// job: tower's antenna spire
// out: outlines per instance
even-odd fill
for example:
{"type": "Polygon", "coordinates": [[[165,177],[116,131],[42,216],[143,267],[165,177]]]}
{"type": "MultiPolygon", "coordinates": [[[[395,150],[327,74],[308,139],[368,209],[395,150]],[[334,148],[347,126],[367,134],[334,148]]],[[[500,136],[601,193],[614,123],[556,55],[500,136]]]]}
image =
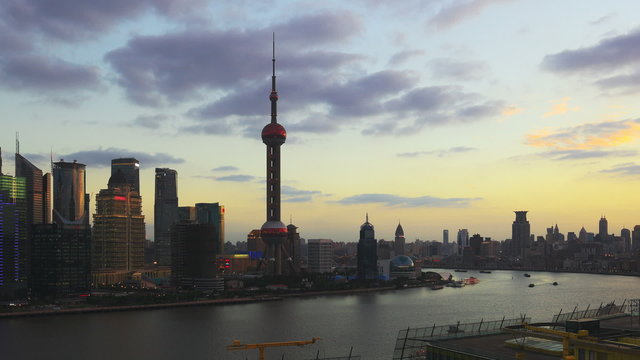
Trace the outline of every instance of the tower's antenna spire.
{"type": "Polygon", "coordinates": [[[275,59],[275,31],[272,35],[272,87],[271,92],[269,98],[271,102],[271,123],[277,123],[277,105],[278,95],[276,89],[275,59]]]}
{"type": "Polygon", "coordinates": [[[19,154],[20,153],[19,144],[19,132],[16,132],[16,151],[15,149],[16,154],[19,154]]]}
{"type": "Polygon", "coordinates": [[[1,146],[0,149],[0,175],[2,175],[2,155],[1,146]]]}

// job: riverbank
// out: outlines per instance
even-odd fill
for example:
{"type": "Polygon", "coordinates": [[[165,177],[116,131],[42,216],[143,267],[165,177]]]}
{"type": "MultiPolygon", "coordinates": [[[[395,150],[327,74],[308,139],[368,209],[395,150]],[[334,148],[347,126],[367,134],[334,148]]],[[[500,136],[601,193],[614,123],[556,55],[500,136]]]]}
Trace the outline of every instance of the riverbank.
{"type": "Polygon", "coordinates": [[[462,266],[448,267],[439,265],[437,266],[423,266],[422,269],[442,269],[455,271],[456,269],[478,271],[512,271],[535,272],[563,273],[580,274],[610,275],[621,276],[632,276],[636,277],[640,276],[640,272],[615,272],[593,271],[585,271],[563,270],[545,270],[529,268],[489,268],[466,267],[462,266]]]}
{"type": "Polygon", "coordinates": [[[44,316],[57,315],[65,315],[107,312],[129,311],[163,309],[169,308],[218,305],[233,305],[282,300],[284,298],[292,298],[322,296],[358,294],[372,292],[377,292],[396,289],[396,287],[378,287],[376,288],[363,288],[342,290],[312,291],[300,293],[282,294],[278,294],[263,296],[236,298],[205,300],[188,301],[156,304],[150,304],[115,306],[106,306],[51,309],[40,309],[29,311],[0,313],[0,319],[7,318],[44,316]]]}

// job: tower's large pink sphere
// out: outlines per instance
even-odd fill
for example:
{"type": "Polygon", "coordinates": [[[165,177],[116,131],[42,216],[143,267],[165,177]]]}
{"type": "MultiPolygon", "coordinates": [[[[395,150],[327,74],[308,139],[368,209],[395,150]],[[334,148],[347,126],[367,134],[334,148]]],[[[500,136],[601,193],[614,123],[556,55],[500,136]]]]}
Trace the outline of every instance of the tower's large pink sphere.
{"type": "Polygon", "coordinates": [[[286,131],[283,126],[277,123],[269,123],[263,128],[261,136],[264,143],[267,144],[283,144],[286,139],[286,131]]]}

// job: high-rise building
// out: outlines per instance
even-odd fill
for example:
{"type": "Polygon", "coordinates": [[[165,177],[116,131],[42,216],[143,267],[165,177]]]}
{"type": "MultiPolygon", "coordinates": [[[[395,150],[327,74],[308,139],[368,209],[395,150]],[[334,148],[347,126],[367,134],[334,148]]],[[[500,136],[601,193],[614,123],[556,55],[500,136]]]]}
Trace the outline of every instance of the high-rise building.
{"type": "Polygon", "coordinates": [[[34,225],[32,243],[32,263],[30,285],[33,297],[39,299],[47,299],[51,301],[57,299],[86,294],[90,291],[91,277],[90,252],[90,230],[82,225],[72,225],[60,223],[34,225]]]}
{"type": "Polygon", "coordinates": [[[215,286],[216,270],[216,260],[218,241],[217,236],[217,232],[213,224],[203,223],[194,223],[187,221],[181,221],[172,225],[170,233],[172,254],[171,259],[172,281],[175,286],[192,289],[195,288],[204,290],[211,289],[215,286]]]}
{"type": "Polygon", "coordinates": [[[67,162],[62,161],[53,163],[53,200],[53,222],[78,225],[82,224],[88,226],[89,224],[89,194],[86,193],[86,166],[75,161],[67,162]]]}
{"type": "Polygon", "coordinates": [[[464,249],[464,248],[469,247],[469,233],[467,229],[459,229],[457,235],[458,256],[459,255],[463,255],[464,249]]]}
{"type": "Polygon", "coordinates": [[[448,245],[449,243],[449,230],[445,229],[443,231],[443,243],[444,245],[448,245]]]}
{"type": "Polygon", "coordinates": [[[27,232],[30,232],[30,227],[34,224],[51,223],[51,189],[50,191],[51,182],[49,173],[43,175],[43,172],[20,154],[15,153],[15,177],[24,177],[26,181],[27,213],[27,232]]]}
{"type": "Polygon", "coordinates": [[[377,259],[378,261],[377,252],[377,242],[375,238],[375,233],[374,226],[369,221],[367,213],[365,223],[360,226],[360,236],[357,247],[357,268],[358,278],[362,280],[373,280],[377,278],[378,274],[377,259]]]}
{"type": "Polygon", "coordinates": [[[287,261],[290,262],[291,266],[288,270],[295,272],[299,272],[299,266],[302,261],[301,250],[301,239],[300,235],[297,231],[298,227],[291,223],[287,227],[287,238],[285,246],[287,261]]]}
{"type": "Polygon", "coordinates": [[[635,225],[632,232],[632,250],[635,251],[640,249],[640,225],[635,225]]]}
{"type": "Polygon", "coordinates": [[[96,211],[93,217],[92,258],[92,269],[93,273],[111,271],[128,272],[144,267],[144,252],[145,230],[144,216],[142,212],[142,199],[138,192],[133,190],[131,184],[122,171],[118,170],[109,179],[107,189],[102,189],[96,196],[96,211]]]}
{"type": "Polygon", "coordinates": [[[217,251],[218,255],[223,254],[225,239],[224,227],[225,228],[224,220],[225,212],[225,207],[217,203],[195,203],[196,218],[196,222],[202,224],[211,224],[215,226],[217,232],[216,237],[218,240],[217,251]]]}
{"type": "Polygon", "coordinates": [[[178,219],[177,173],[175,170],[166,168],[155,168],[155,193],[154,216],[154,239],[156,250],[157,261],[159,265],[171,266],[171,240],[170,233],[171,227],[178,219]]]}
{"type": "Polygon", "coordinates": [[[194,206],[181,206],[179,207],[178,208],[178,221],[189,221],[196,222],[196,207],[194,206]]]}
{"type": "Polygon", "coordinates": [[[515,211],[516,218],[512,225],[512,256],[521,258],[524,257],[524,253],[525,249],[529,247],[530,232],[530,225],[526,217],[528,211],[515,211]]]}
{"type": "Polygon", "coordinates": [[[267,246],[266,255],[266,275],[281,275],[283,271],[283,266],[282,247],[286,239],[287,233],[287,229],[280,217],[281,203],[281,169],[280,148],[284,143],[286,139],[286,131],[282,125],[277,122],[277,107],[278,95],[276,89],[275,60],[275,40],[273,46],[272,69],[272,86],[269,98],[271,105],[271,122],[264,127],[261,134],[262,140],[266,147],[266,222],[262,225],[261,232],[261,237],[267,246]]]}
{"type": "Polygon", "coordinates": [[[396,256],[399,255],[405,255],[405,237],[403,229],[400,223],[400,221],[395,231],[394,246],[394,251],[396,256]]]}
{"type": "Polygon", "coordinates": [[[53,187],[54,191],[53,224],[37,224],[33,226],[32,248],[31,283],[32,293],[35,298],[43,298],[54,299],[81,294],[85,294],[89,291],[91,282],[91,230],[89,224],[89,196],[86,192],[85,183],[85,165],[75,162],[60,162],[53,163],[53,187]]]}
{"type": "Polygon", "coordinates": [[[606,240],[609,236],[608,231],[608,223],[607,219],[603,216],[602,216],[599,221],[599,234],[598,232],[601,241],[602,241],[606,240]]]}
{"type": "Polygon", "coordinates": [[[625,252],[631,251],[631,232],[629,229],[625,228],[621,229],[621,238],[623,239],[624,249],[625,252]]]}
{"type": "Polygon", "coordinates": [[[327,273],[331,272],[332,264],[332,251],[333,241],[329,239],[308,239],[308,272],[313,273],[327,273]]]}
{"type": "Polygon", "coordinates": [[[27,297],[27,290],[29,249],[27,235],[27,210],[26,179],[22,177],[15,177],[7,175],[2,175],[0,167],[0,300],[23,299],[27,297]]]}
{"type": "Polygon", "coordinates": [[[140,169],[139,161],[134,158],[119,158],[111,160],[111,176],[115,175],[117,171],[121,172],[126,180],[126,183],[131,186],[131,191],[134,191],[140,193],[139,171],[140,169]]]}

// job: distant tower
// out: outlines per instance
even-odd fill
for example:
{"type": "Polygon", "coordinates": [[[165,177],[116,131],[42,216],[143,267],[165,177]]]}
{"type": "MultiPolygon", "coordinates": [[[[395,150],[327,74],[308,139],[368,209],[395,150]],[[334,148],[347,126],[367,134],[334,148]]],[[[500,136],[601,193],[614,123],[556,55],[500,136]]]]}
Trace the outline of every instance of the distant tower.
{"type": "Polygon", "coordinates": [[[281,206],[280,177],[281,162],[280,155],[280,146],[286,141],[286,132],[283,126],[277,122],[277,107],[278,95],[276,89],[275,60],[275,39],[273,45],[272,70],[272,88],[269,97],[271,104],[271,122],[264,127],[261,134],[262,140],[266,147],[266,208],[267,212],[266,216],[266,220],[261,229],[261,237],[267,246],[266,260],[267,258],[266,271],[267,275],[281,275],[283,270],[282,247],[287,235],[287,229],[285,225],[281,220],[280,213],[281,206]]]}
{"type": "Polygon", "coordinates": [[[599,221],[599,232],[600,240],[603,241],[607,239],[609,235],[608,234],[608,222],[607,220],[603,215],[599,221]]]}
{"type": "Polygon", "coordinates": [[[196,222],[200,224],[211,224],[215,226],[216,232],[216,238],[218,242],[216,245],[217,254],[220,255],[224,253],[225,233],[225,227],[224,220],[225,210],[224,206],[217,203],[195,203],[195,210],[196,222]]]}
{"type": "Polygon", "coordinates": [[[178,220],[177,174],[176,170],[165,168],[155,168],[155,193],[154,216],[154,238],[157,260],[159,265],[167,266],[171,266],[171,233],[170,235],[171,226],[178,220]]]}
{"type": "Polygon", "coordinates": [[[624,228],[622,229],[621,230],[621,235],[620,235],[623,240],[624,247],[624,251],[627,252],[631,251],[631,232],[628,228],[624,228]]]}
{"type": "Polygon", "coordinates": [[[140,168],[139,161],[134,158],[120,158],[111,160],[111,176],[115,175],[118,170],[120,170],[127,182],[131,187],[131,191],[134,191],[140,194],[139,170],[140,168]]]}
{"type": "Polygon", "coordinates": [[[25,178],[0,174],[0,300],[23,299],[27,298],[27,290],[29,250],[29,245],[27,235],[27,203],[25,178]]]}
{"type": "Polygon", "coordinates": [[[405,254],[405,238],[403,229],[400,223],[400,221],[395,231],[394,248],[395,254],[396,256],[405,254]]]}
{"type": "Polygon", "coordinates": [[[526,217],[528,211],[515,211],[516,218],[512,225],[512,254],[514,257],[518,257],[522,258],[524,255],[524,249],[529,247],[530,231],[530,225],[526,217]]]}
{"type": "Polygon", "coordinates": [[[458,251],[458,255],[463,255],[464,248],[469,246],[469,233],[467,229],[460,229],[458,230],[457,239],[458,251]]]}
{"type": "Polygon", "coordinates": [[[377,243],[375,236],[374,226],[369,221],[367,214],[365,223],[360,226],[360,236],[357,247],[357,266],[358,278],[361,280],[372,280],[376,279],[378,274],[377,261],[377,243]]]}
{"type": "Polygon", "coordinates": [[[92,268],[93,272],[116,271],[131,271],[142,268],[144,264],[144,252],[145,230],[144,216],[142,212],[142,199],[137,191],[133,191],[130,182],[119,168],[115,174],[110,177],[107,189],[102,189],[96,196],[96,212],[93,217],[92,248],[92,268]]]}

